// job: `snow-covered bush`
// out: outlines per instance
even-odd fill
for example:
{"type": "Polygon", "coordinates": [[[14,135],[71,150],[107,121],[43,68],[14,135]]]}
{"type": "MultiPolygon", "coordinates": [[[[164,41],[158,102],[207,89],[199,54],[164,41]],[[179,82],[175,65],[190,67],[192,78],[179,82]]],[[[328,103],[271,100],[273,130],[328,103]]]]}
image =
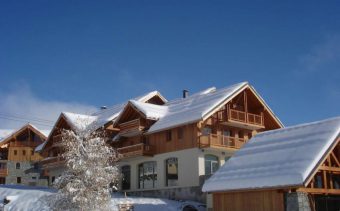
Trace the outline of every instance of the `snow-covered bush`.
{"type": "Polygon", "coordinates": [[[66,169],[60,177],[54,182],[54,186],[58,189],[58,193],[56,197],[50,205],[52,209],[57,210],[109,210],[109,205],[111,197],[111,192],[112,188],[115,189],[119,178],[119,170],[116,164],[117,158],[117,154],[112,147],[108,146],[103,132],[94,132],[88,129],[74,132],[70,130],[62,130],[62,144],[64,151],[63,157],[65,160],[65,165],[66,169]]]}

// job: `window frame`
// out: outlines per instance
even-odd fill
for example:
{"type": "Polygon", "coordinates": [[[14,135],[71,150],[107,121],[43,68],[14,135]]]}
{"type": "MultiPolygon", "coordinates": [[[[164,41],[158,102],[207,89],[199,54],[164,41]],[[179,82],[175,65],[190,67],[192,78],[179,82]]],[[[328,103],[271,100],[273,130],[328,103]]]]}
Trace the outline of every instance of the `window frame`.
{"type": "Polygon", "coordinates": [[[157,171],[157,162],[155,161],[148,161],[138,164],[138,189],[152,189],[157,187],[158,176],[157,171]],[[150,178],[152,181],[152,187],[146,187],[146,185],[145,181],[147,181],[146,178],[150,178]],[[152,174],[145,174],[149,169],[147,168],[152,168],[152,174]],[[152,165],[153,166],[148,166],[148,165],[152,165]],[[142,169],[143,171],[140,170],[142,169]],[[142,177],[142,181],[141,179],[142,177]]]}
{"type": "Polygon", "coordinates": [[[165,160],[165,185],[168,187],[178,186],[179,184],[179,171],[178,167],[179,165],[178,158],[176,157],[170,157],[166,159],[165,160]],[[176,173],[175,175],[176,179],[173,179],[175,184],[171,185],[169,183],[169,175],[170,175],[168,171],[169,171],[168,166],[168,162],[172,160],[174,160],[174,163],[171,164],[175,164],[176,168],[176,173]]]}
{"type": "Polygon", "coordinates": [[[167,130],[166,133],[166,141],[169,142],[172,140],[172,130],[167,130]]]}
{"type": "Polygon", "coordinates": [[[220,168],[220,164],[219,157],[215,155],[210,154],[206,154],[205,156],[204,154],[204,163],[205,175],[207,176],[212,175],[220,168]],[[209,165],[209,172],[207,172],[207,162],[209,165]],[[215,160],[211,159],[206,159],[210,157],[211,158],[216,158],[215,160]],[[215,165],[217,166],[216,170],[214,170],[214,167],[215,165]],[[214,164],[215,164],[214,166],[213,164],[214,164]]]}
{"type": "Polygon", "coordinates": [[[121,186],[122,190],[130,190],[131,188],[131,166],[129,165],[125,165],[121,167],[122,179],[122,181],[121,186]],[[124,173],[128,172],[128,178],[127,176],[128,179],[127,186],[125,189],[124,183],[125,185],[124,180],[126,175],[123,173],[126,172],[124,173]],[[126,170],[124,170],[124,168],[128,168],[128,171],[126,170]]]}

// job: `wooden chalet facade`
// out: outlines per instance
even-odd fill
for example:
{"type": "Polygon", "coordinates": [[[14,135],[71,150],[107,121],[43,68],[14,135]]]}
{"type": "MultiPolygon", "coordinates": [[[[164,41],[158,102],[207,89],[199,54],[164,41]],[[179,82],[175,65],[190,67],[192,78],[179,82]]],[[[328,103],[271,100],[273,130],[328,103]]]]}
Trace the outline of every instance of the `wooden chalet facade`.
{"type": "Polygon", "coordinates": [[[202,184],[208,178],[253,136],[259,132],[280,128],[283,126],[264,101],[248,83],[243,83],[224,89],[218,90],[211,88],[182,99],[170,101],[163,105],[152,105],[145,103],[130,101],[117,118],[107,129],[116,133],[111,144],[122,156],[120,163],[124,177],[121,186],[124,191],[137,195],[169,197],[176,199],[188,199],[202,201],[206,201],[206,196],[201,191],[202,184]],[[193,120],[193,116],[198,118],[193,120]]]}
{"type": "Polygon", "coordinates": [[[236,211],[255,210],[271,211],[272,210],[284,211],[297,210],[305,210],[328,211],[340,209],[340,117],[322,121],[290,127],[291,128],[281,129],[259,135],[252,140],[252,144],[248,144],[220,170],[203,185],[203,191],[212,193],[212,205],[213,210],[232,210],[236,211]]]}
{"type": "Polygon", "coordinates": [[[21,184],[34,186],[37,185],[45,185],[46,180],[41,175],[41,171],[38,165],[38,161],[42,160],[44,158],[39,153],[35,152],[35,148],[41,144],[46,140],[46,135],[41,131],[34,126],[30,124],[26,124],[21,128],[19,130],[15,131],[0,142],[0,184],[21,184]]]}
{"type": "MultiPolygon", "coordinates": [[[[110,128],[109,122],[115,119],[117,115],[124,107],[125,103],[116,105],[100,111],[91,115],[86,115],[67,112],[61,113],[54,126],[50,134],[47,139],[46,143],[38,150],[44,158],[39,162],[43,170],[43,175],[47,178],[48,182],[48,186],[51,186],[55,179],[60,176],[65,169],[64,168],[65,160],[61,157],[64,151],[61,143],[62,141],[62,130],[71,130],[75,132],[84,129],[88,127],[94,130],[99,130],[103,131],[103,128],[106,127],[110,128]]],[[[146,94],[135,99],[140,101],[152,104],[164,104],[167,100],[157,92],[155,91],[146,94]]],[[[115,132],[111,130],[105,130],[107,137],[114,136],[115,132]]]]}

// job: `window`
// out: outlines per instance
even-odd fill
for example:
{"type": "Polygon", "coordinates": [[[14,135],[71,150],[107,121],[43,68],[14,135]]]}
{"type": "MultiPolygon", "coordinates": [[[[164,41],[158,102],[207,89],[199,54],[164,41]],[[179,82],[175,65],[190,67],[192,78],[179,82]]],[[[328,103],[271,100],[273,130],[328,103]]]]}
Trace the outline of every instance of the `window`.
{"type": "Polygon", "coordinates": [[[204,127],[202,130],[202,135],[208,135],[212,133],[212,129],[208,127],[204,127]]]}
{"type": "Polygon", "coordinates": [[[213,155],[205,155],[205,175],[211,175],[217,171],[219,167],[218,157],[213,155]]]}
{"type": "Polygon", "coordinates": [[[21,184],[21,177],[17,177],[17,184],[21,184]]]}
{"type": "Polygon", "coordinates": [[[332,174],[331,177],[332,180],[334,185],[334,189],[340,189],[340,175],[332,174]]]}
{"type": "Polygon", "coordinates": [[[171,141],[172,139],[172,135],[171,130],[168,130],[166,133],[166,141],[171,141]]]}
{"type": "Polygon", "coordinates": [[[317,174],[315,180],[315,184],[314,184],[316,188],[323,188],[323,183],[321,174],[317,174]]]}
{"type": "Polygon", "coordinates": [[[181,127],[177,129],[177,137],[178,139],[182,139],[183,137],[183,128],[181,127]]]}
{"type": "Polygon", "coordinates": [[[24,150],[22,151],[23,155],[26,155],[26,151],[24,150]]]}
{"type": "Polygon", "coordinates": [[[36,180],[36,177],[32,177],[32,180],[36,180]]]}
{"type": "Polygon", "coordinates": [[[31,153],[32,157],[34,155],[34,151],[32,149],[31,153]]]}
{"type": "Polygon", "coordinates": [[[239,138],[242,138],[240,139],[244,138],[244,135],[243,131],[239,131],[238,134],[239,138]]]}
{"type": "Polygon", "coordinates": [[[231,131],[227,130],[224,130],[223,133],[224,136],[226,136],[230,137],[231,135],[231,131]]]}
{"type": "Polygon", "coordinates": [[[151,162],[147,162],[143,163],[138,166],[139,184],[139,188],[141,189],[145,189],[152,188],[156,187],[157,183],[157,165],[155,161],[149,161],[151,162]]]}
{"type": "Polygon", "coordinates": [[[175,158],[170,158],[165,161],[166,165],[166,186],[177,186],[178,184],[178,159],[174,157],[175,158]]]}
{"type": "Polygon", "coordinates": [[[20,169],[20,163],[16,163],[16,169],[20,169]]]}
{"type": "Polygon", "coordinates": [[[121,168],[122,176],[123,176],[122,179],[122,190],[129,190],[131,185],[131,167],[127,165],[128,166],[124,166],[121,168]]]}
{"type": "Polygon", "coordinates": [[[17,155],[17,150],[14,150],[14,155],[17,155]]]}
{"type": "Polygon", "coordinates": [[[55,179],[55,176],[52,176],[51,182],[54,183],[55,179]]]}

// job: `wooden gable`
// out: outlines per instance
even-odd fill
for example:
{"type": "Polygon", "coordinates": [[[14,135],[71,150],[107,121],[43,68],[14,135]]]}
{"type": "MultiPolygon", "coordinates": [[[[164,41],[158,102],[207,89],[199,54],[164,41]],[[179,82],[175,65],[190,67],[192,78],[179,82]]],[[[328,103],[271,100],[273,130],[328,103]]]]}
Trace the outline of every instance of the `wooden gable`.
{"type": "Polygon", "coordinates": [[[305,183],[306,184],[304,188],[299,188],[297,191],[305,192],[313,194],[335,194],[340,195],[340,138],[337,138],[333,146],[323,158],[305,183]]]}

